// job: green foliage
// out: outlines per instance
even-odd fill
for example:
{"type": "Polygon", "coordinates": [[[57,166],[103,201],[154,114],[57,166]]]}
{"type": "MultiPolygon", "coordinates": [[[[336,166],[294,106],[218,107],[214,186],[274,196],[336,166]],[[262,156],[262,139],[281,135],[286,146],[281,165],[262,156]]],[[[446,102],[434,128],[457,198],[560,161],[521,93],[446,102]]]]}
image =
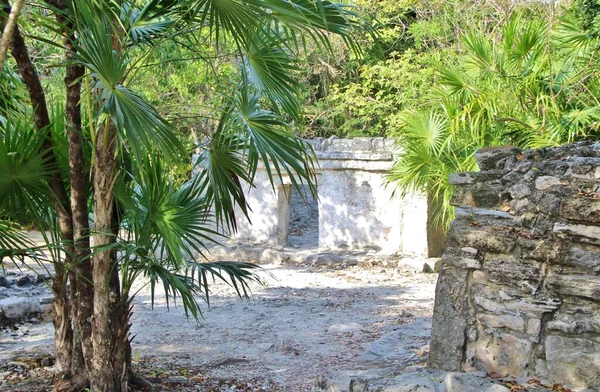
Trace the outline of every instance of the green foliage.
{"type": "MultiPolygon", "coordinates": [[[[115,195],[117,213],[111,228],[99,228],[93,218],[100,216],[91,189],[77,189],[86,193],[93,227],[91,235],[111,237],[109,244],[87,249],[93,255],[110,251],[118,260],[124,301],[133,294],[130,290],[135,279],[141,276],[148,278],[154,295],[156,285],[161,283],[168,298],[180,297],[188,314],[197,318],[201,314],[195,295],[208,299],[209,277],[228,281],[241,297],[247,295],[250,282],[259,282],[255,265],[243,263],[206,263],[196,260],[202,257],[205,244],[219,240],[223,228],[235,230],[235,208],[248,212],[241,182],[252,184],[259,163],[266,164],[273,184],[285,174],[297,188],[307,183],[315,193],[314,159],[311,149],[291,131],[289,121],[301,118],[298,97],[301,86],[297,79],[302,52],[310,47],[332,50],[328,37],[333,34],[352,47],[357,15],[351,7],[327,1],[231,0],[209,0],[190,3],[158,0],[113,2],[74,0],[64,9],[56,9],[42,2],[26,9],[20,19],[22,31],[28,31],[34,57],[40,55],[41,76],[52,110],[52,122],[47,129],[35,129],[29,104],[22,85],[8,67],[0,80],[3,86],[17,86],[13,95],[0,95],[0,245],[22,248],[26,245],[12,221],[34,221],[43,229],[55,229],[47,244],[59,242],[53,194],[48,187],[49,175],[58,175],[68,194],[70,174],[67,154],[73,142],[66,130],[63,75],[65,66],[83,66],[81,110],[83,114],[83,167],[74,168],[95,177],[94,154],[115,142],[97,137],[112,126],[117,130],[118,144],[114,158],[117,165],[112,184],[94,184],[115,195]],[[201,149],[197,178],[188,181],[189,156],[193,145],[201,149]],[[73,33],[74,47],[69,50],[60,43],[67,28],[73,33]],[[50,146],[57,163],[49,166],[49,154],[39,153],[50,146]],[[66,22],[57,23],[54,12],[66,22]],[[179,111],[189,105],[194,109],[179,111]]],[[[95,288],[105,285],[110,277],[94,282],[95,288]]],[[[64,240],[55,249],[67,249],[71,244],[64,240]]]]}
{"type": "Polygon", "coordinates": [[[596,0],[573,0],[573,12],[579,24],[583,30],[590,32],[596,36],[600,34],[600,1],[596,0]]]}
{"type": "Polygon", "coordinates": [[[542,147],[567,143],[590,137],[597,137],[600,126],[600,108],[598,100],[600,64],[595,56],[600,40],[579,33],[573,20],[566,18],[549,23],[545,20],[526,17],[516,12],[500,27],[498,39],[490,41],[488,32],[481,29],[472,29],[461,36],[464,52],[458,57],[457,66],[438,65],[438,87],[430,95],[430,105],[418,112],[403,112],[404,122],[398,131],[397,138],[404,151],[390,178],[405,192],[412,190],[427,190],[443,207],[437,219],[447,225],[452,217],[452,210],[449,204],[452,188],[447,181],[449,173],[476,169],[473,155],[476,150],[485,146],[510,144],[522,147],[542,147]]]}

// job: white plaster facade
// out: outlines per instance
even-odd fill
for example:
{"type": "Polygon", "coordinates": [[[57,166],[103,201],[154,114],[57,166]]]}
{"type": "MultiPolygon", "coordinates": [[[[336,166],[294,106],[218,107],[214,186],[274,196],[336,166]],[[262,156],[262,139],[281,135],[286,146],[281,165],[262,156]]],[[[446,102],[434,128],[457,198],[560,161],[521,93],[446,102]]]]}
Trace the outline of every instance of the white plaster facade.
{"type": "MultiPolygon", "coordinates": [[[[427,198],[423,195],[413,195],[403,198],[393,195],[393,185],[387,186],[384,175],[392,166],[395,158],[392,140],[381,138],[366,138],[344,139],[331,138],[310,140],[318,159],[318,251],[374,251],[383,255],[396,254],[429,257],[427,221],[428,217],[427,198]]],[[[250,223],[239,213],[238,231],[233,237],[239,241],[254,244],[261,243],[278,246],[287,246],[291,188],[291,182],[285,177],[273,187],[263,166],[257,172],[254,187],[248,187],[246,194],[250,209],[250,223]]]]}

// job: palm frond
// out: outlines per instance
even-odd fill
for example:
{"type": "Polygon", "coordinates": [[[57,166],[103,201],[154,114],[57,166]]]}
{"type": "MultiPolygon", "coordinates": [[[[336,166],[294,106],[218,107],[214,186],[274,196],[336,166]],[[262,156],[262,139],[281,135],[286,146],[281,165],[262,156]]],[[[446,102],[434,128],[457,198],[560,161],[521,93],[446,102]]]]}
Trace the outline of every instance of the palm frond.
{"type": "Polygon", "coordinates": [[[112,33],[114,28],[109,21],[100,16],[93,16],[93,10],[82,2],[78,1],[78,10],[82,21],[80,30],[79,45],[75,56],[77,61],[89,69],[92,77],[96,79],[94,87],[98,92],[96,99],[99,107],[97,118],[102,118],[102,114],[110,116],[119,131],[121,139],[127,142],[122,145],[130,147],[133,154],[138,158],[143,155],[143,148],[150,150],[155,146],[159,148],[168,159],[175,161],[183,152],[183,147],[173,132],[170,126],[150,104],[132,90],[127,88],[121,84],[128,66],[126,57],[117,53],[113,48],[112,33]]]}
{"type": "Polygon", "coordinates": [[[23,222],[37,221],[40,216],[44,217],[51,210],[50,197],[50,190],[46,181],[54,168],[48,168],[47,159],[40,154],[40,149],[46,137],[47,130],[39,132],[31,127],[32,122],[25,118],[12,122],[8,122],[0,134],[0,218],[10,218],[23,222]]]}

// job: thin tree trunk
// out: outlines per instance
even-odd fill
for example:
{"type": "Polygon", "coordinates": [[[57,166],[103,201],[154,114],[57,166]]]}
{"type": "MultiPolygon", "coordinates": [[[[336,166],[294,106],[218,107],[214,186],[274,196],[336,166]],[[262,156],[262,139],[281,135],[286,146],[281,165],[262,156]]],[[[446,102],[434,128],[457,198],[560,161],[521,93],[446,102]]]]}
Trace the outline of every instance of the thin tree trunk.
{"type": "Polygon", "coordinates": [[[53,290],[55,298],[53,304],[54,314],[53,323],[55,331],[54,336],[55,342],[54,346],[55,352],[55,370],[54,385],[55,391],[64,392],[72,390],[71,361],[73,346],[73,334],[71,326],[69,301],[67,293],[65,269],[63,265],[57,264],[55,267],[55,275],[53,279],[53,290]]]}
{"type": "MultiPolygon", "coordinates": [[[[73,221],[74,253],[74,272],[69,276],[73,293],[74,328],[75,334],[73,364],[73,371],[89,380],[89,372],[93,350],[91,338],[91,320],[93,312],[93,294],[90,255],[90,246],[88,208],[88,200],[89,194],[87,178],[88,174],[84,154],[81,115],[81,80],[85,71],[82,65],[68,65],[66,69],[65,85],[67,94],[66,108],[67,130],[69,143],[69,164],[71,203],[73,221]],[[77,358],[81,352],[82,358],[77,358]]],[[[72,31],[65,31],[66,59],[71,61],[75,50],[72,31]]],[[[61,16],[57,15],[58,22],[64,25],[67,29],[72,30],[72,26],[61,16]]]]}
{"type": "MultiPolygon", "coordinates": [[[[54,172],[50,177],[48,181],[51,191],[51,200],[57,213],[59,228],[65,247],[65,263],[56,262],[55,267],[55,275],[53,283],[53,288],[55,296],[54,306],[55,346],[56,368],[55,379],[55,389],[66,391],[70,389],[71,382],[71,376],[73,337],[70,319],[70,301],[66,287],[65,270],[73,250],[73,230],[70,203],[60,173],[54,172]]],[[[50,123],[44,91],[35,68],[31,60],[26,46],[18,27],[15,25],[10,45],[12,55],[16,62],[23,81],[28,91],[34,113],[34,121],[37,129],[41,131],[47,128],[50,123]]],[[[51,139],[47,137],[41,148],[40,153],[46,160],[47,167],[56,168],[56,160],[51,139]]],[[[7,0],[2,0],[5,10],[9,10],[10,6],[7,0]]]]}
{"type": "Polygon", "coordinates": [[[24,2],[24,0],[16,0],[11,10],[6,22],[0,41],[0,74],[2,73],[4,62],[5,62],[13,32],[17,25],[17,20],[24,2]]]}
{"type": "MultiPolygon", "coordinates": [[[[94,290],[94,304],[92,338],[94,354],[92,360],[92,371],[90,387],[92,392],[120,391],[127,392],[127,385],[129,372],[126,354],[120,338],[126,333],[127,319],[123,322],[123,312],[118,279],[116,254],[111,248],[95,253],[92,258],[94,290]]],[[[95,222],[94,245],[98,247],[107,246],[113,244],[115,239],[114,230],[114,203],[113,188],[115,180],[116,161],[115,157],[117,138],[116,128],[109,118],[97,134],[94,167],[94,210],[95,222]]]]}

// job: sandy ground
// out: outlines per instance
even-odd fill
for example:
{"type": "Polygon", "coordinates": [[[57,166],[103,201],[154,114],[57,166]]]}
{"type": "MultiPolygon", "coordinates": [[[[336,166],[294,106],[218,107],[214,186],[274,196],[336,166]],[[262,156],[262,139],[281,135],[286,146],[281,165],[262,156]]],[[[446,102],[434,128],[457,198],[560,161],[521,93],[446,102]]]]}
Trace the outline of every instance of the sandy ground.
{"type": "Polygon", "coordinates": [[[230,287],[219,283],[212,287],[211,308],[204,312],[204,320],[199,323],[187,319],[181,308],[167,310],[164,298],[156,298],[153,310],[147,290],[141,291],[135,302],[132,333],[137,336],[133,341],[134,359],[158,357],[183,367],[200,365],[209,376],[220,377],[252,378],[259,376],[274,380],[290,391],[310,391],[313,378],[319,373],[343,370],[352,370],[383,366],[401,359],[407,361],[406,365],[422,363],[427,358],[436,275],[416,274],[409,270],[352,268],[341,270],[289,267],[265,265],[267,288],[256,287],[249,301],[241,301],[230,287]],[[369,345],[396,330],[401,335],[404,329],[409,337],[402,348],[387,344],[393,352],[382,353],[369,345]]]}
{"type": "MultiPolygon", "coordinates": [[[[221,283],[211,286],[211,308],[204,307],[204,319],[199,322],[187,319],[181,306],[167,308],[164,297],[157,296],[152,310],[149,289],[145,286],[135,298],[133,313],[133,361],[167,364],[181,368],[201,369],[204,377],[247,379],[260,378],[274,381],[290,392],[310,390],[315,376],[320,373],[376,368],[403,361],[403,367],[423,363],[427,358],[436,274],[416,274],[410,270],[351,267],[341,270],[265,265],[263,276],[267,287],[255,286],[249,300],[240,300],[233,289],[221,283]]],[[[31,351],[42,353],[52,350],[52,327],[50,323],[23,325],[18,331],[3,330],[0,334],[0,360],[31,351]]]]}

